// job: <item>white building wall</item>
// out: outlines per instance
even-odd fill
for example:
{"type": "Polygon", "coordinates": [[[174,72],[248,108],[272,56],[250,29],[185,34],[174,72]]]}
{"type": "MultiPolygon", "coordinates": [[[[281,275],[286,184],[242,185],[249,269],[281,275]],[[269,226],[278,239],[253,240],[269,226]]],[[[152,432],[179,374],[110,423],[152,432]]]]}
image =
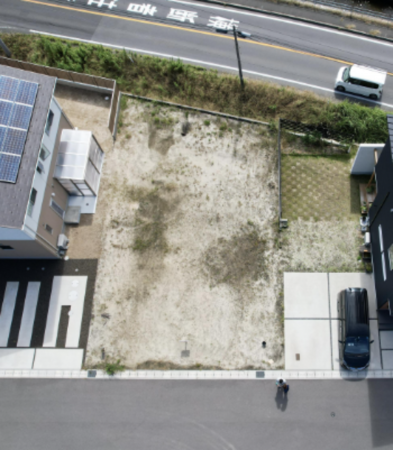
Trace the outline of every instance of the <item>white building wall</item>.
{"type": "Polygon", "coordinates": [[[29,240],[34,240],[34,235],[33,237],[28,235],[25,231],[19,229],[0,227],[0,243],[2,243],[6,241],[29,240]]]}
{"type": "Polygon", "coordinates": [[[373,173],[375,165],[374,153],[374,149],[376,149],[379,157],[385,145],[386,144],[360,144],[351,170],[351,175],[370,175],[373,173]]]}
{"type": "MultiPolygon", "coordinates": [[[[37,172],[36,170],[32,188],[36,189],[37,193],[35,204],[31,210],[31,216],[27,212],[25,219],[25,229],[29,234],[36,233],[39,225],[39,219],[43,203],[45,190],[50,172],[51,163],[54,153],[56,140],[61,114],[61,108],[53,96],[50,106],[50,109],[54,115],[51,128],[48,133],[44,132],[42,141],[42,145],[50,154],[44,161],[39,157],[37,163],[40,161],[44,169],[42,173],[37,172]]],[[[29,213],[29,207],[27,211],[29,213]]]]}

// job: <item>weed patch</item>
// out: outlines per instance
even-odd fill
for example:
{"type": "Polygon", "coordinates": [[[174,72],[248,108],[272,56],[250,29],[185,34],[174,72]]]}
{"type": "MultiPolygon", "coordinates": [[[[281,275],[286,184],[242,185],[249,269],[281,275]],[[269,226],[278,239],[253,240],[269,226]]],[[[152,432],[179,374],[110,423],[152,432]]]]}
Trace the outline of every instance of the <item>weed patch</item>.
{"type": "Polygon", "coordinates": [[[246,225],[241,228],[240,232],[228,240],[221,238],[218,240],[217,245],[209,249],[205,256],[205,264],[208,269],[209,275],[214,283],[218,284],[225,283],[229,284],[236,288],[240,288],[239,284],[246,279],[256,280],[266,274],[265,254],[266,246],[265,240],[261,238],[259,231],[255,226],[251,220],[246,225]]]}
{"type": "Polygon", "coordinates": [[[343,132],[352,135],[355,142],[385,142],[387,136],[386,113],[378,109],[348,102],[334,103],[321,98],[309,92],[303,92],[287,87],[283,88],[270,83],[252,80],[247,80],[244,92],[240,91],[237,76],[221,75],[216,71],[188,65],[180,61],[162,59],[144,55],[130,54],[123,50],[118,50],[51,37],[16,34],[0,34],[1,37],[16,58],[52,67],[116,79],[119,87],[122,91],[207,109],[269,122],[271,131],[277,131],[277,117],[285,118],[314,125],[322,125],[337,133],[343,132]]]}

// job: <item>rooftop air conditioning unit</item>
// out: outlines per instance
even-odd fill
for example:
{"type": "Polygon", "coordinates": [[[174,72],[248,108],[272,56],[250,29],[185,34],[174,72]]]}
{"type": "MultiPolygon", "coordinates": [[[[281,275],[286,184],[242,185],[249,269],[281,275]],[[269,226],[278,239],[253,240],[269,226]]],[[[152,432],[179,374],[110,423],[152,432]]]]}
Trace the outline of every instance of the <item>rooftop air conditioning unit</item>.
{"type": "Polygon", "coordinates": [[[57,247],[61,250],[65,250],[68,248],[69,240],[65,234],[61,234],[58,236],[57,247]]]}

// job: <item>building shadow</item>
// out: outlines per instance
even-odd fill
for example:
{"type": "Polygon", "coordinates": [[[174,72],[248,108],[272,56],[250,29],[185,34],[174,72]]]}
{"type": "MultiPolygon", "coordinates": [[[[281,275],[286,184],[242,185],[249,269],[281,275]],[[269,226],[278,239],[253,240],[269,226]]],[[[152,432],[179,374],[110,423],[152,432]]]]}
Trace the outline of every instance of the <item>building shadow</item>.
{"type": "Polygon", "coordinates": [[[393,428],[391,424],[393,413],[393,379],[369,379],[367,382],[368,387],[369,403],[371,427],[373,448],[385,447],[386,448],[392,448],[393,444],[393,428]]]}
{"type": "Polygon", "coordinates": [[[284,389],[277,389],[275,400],[276,402],[277,409],[282,410],[280,411],[285,411],[287,407],[288,401],[288,394],[285,394],[283,390],[284,389]]]}

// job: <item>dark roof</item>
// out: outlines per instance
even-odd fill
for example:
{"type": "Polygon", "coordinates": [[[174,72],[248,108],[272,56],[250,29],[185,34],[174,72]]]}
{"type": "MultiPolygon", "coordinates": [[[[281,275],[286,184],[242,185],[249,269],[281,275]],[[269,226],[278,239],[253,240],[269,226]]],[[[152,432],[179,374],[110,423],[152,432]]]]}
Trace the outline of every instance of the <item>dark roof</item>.
{"type": "Polygon", "coordinates": [[[365,289],[354,291],[351,292],[346,291],[346,310],[347,336],[359,336],[368,335],[368,302],[367,293],[365,289]]]}
{"type": "Polygon", "coordinates": [[[56,82],[56,78],[21,70],[6,66],[0,64],[0,75],[3,75],[19,79],[37,83],[39,84],[37,95],[32,115],[22,158],[16,183],[12,183],[0,182],[0,227],[17,228],[21,229],[24,223],[24,220],[27,209],[29,197],[36,169],[37,162],[47,118],[48,111],[56,82]]]}

